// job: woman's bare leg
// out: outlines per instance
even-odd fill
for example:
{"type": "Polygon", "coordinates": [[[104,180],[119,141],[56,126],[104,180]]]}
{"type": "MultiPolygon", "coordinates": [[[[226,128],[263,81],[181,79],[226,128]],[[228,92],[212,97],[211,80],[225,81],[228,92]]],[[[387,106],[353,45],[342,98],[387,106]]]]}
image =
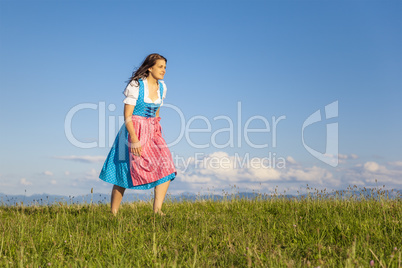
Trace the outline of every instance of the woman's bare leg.
{"type": "Polygon", "coordinates": [[[112,190],[111,199],[111,211],[113,215],[116,215],[117,213],[121,202],[124,194],[125,188],[115,185],[114,185],[112,190]]]}
{"type": "Polygon", "coordinates": [[[162,205],[167,191],[170,184],[170,180],[166,182],[156,186],[154,189],[154,202],[153,207],[154,213],[158,213],[164,215],[161,211],[162,205]]]}

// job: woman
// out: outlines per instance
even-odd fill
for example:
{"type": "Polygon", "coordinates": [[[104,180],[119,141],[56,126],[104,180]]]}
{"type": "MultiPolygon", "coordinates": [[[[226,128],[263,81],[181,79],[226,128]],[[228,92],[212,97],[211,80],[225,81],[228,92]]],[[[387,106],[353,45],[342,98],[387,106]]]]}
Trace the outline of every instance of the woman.
{"type": "Polygon", "coordinates": [[[162,80],[165,74],[167,59],[160,55],[155,53],[147,56],[140,67],[133,74],[124,92],[124,113],[125,123],[121,128],[110,151],[101,171],[99,178],[107,182],[114,184],[111,197],[111,212],[116,215],[123,197],[125,189],[149,189],[154,188],[154,201],[153,208],[154,212],[164,216],[161,209],[170,181],[174,180],[177,174],[171,154],[161,133],[162,129],[160,124],[159,109],[163,104],[167,89],[165,84],[162,80]]]}

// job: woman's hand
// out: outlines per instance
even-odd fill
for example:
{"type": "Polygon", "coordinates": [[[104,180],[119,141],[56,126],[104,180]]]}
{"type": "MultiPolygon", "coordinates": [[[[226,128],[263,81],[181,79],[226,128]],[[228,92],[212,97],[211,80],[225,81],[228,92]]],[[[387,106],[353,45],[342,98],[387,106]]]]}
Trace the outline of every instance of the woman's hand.
{"type": "Polygon", "coordinates": [[[131,151],[134,155],[141,156],[141,152],[142,150],[140,141],[136,141],[138,142],[133,142],[129,145],[131,145],[131,151]]]}

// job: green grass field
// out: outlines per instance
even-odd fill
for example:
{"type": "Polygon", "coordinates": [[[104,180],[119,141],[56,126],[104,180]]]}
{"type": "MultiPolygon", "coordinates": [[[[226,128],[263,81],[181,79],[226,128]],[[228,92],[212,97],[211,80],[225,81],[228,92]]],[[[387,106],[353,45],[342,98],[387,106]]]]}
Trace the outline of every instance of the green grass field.
{"type": "Polygon", "coordinates": [[[152,202],[123,203],[117,217],[113,217],[109,212],[109,204],[70,204],[62,203],[45,206],[0,206],[1,231],[0,248],[0,267],[249,267],[372,267],[401,267],[402,225],[402,198],[388,199],[384,196],[363,199],[353,196],[346,198],[325,196],[318,193],[314,198],[289,199],[279,196],[268,198],[261,196],[253,200],[239,199],[216,201],[209,200],[187,201],[166,200],[163,209],[167,216],[155,216],[152,211],[152,202]]]}

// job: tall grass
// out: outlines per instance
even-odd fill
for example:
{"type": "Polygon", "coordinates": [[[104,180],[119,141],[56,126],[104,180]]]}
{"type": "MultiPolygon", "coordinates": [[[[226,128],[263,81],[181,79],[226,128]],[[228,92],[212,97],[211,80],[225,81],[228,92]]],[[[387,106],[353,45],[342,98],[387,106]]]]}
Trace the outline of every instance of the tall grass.
{"type": "Polygon", "coordinates": [[[305,197],[289,199],[279,194],[273,197],[261,195],[253,200],[241,198],[228,198],[221,201],[202,199],[195,201],[165,200],[164,207],[165,216],[153,215],[151,202],[123,203],[117,217],[111,216],[108,204],[73,204],[61,203],[45,206],[0,206],[0,267],[155,267],[256,267],[371,267],[401,267],[402,225],[402,213],[401,198],[389,199],[385,196],[367,197],[342,193],[337,196],[331,197],[318,191],[305,197]]]}

